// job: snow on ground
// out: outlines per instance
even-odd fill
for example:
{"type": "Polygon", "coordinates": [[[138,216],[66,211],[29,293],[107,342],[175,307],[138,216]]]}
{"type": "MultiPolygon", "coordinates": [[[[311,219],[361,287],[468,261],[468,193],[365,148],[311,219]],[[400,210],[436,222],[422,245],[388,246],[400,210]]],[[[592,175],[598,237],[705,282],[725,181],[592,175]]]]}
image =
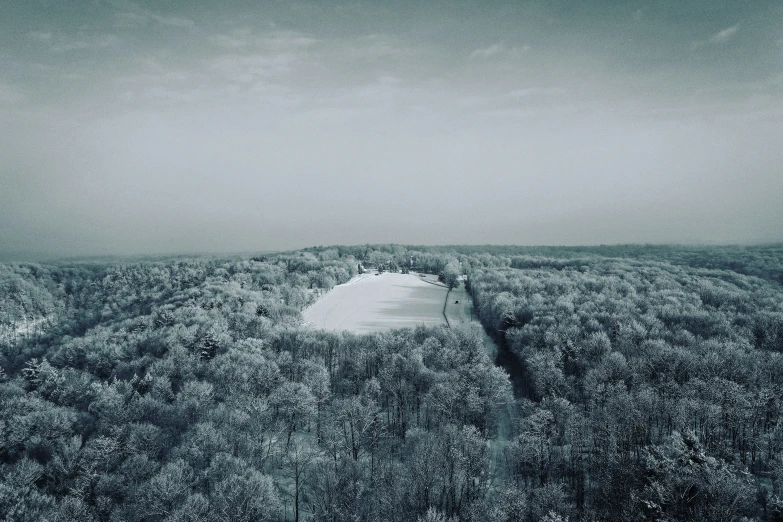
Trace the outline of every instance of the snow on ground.
{"type": "Polygon", "coordinates": [[[422,325],[432,325],[445,324],[443,309],[448,288],[437,282],[436,276],[415,274],[383,273],[377,276],[374,271],[360,275],[342,285],[336,286],[303,312],[305,322],[315,327],[330,330],[347,330],[359,333],[366,333],[422,325]]]}
{"type": "Polygon", "coordinates": [[[13,339],[21,337],[27,337],[39,329],[43,330],[53,320],[53,316],[46,316],[30,320],[28,319],[22,319],[18,322],[4,325],[0,325],[0,342],[9,342],[13,339]]]}

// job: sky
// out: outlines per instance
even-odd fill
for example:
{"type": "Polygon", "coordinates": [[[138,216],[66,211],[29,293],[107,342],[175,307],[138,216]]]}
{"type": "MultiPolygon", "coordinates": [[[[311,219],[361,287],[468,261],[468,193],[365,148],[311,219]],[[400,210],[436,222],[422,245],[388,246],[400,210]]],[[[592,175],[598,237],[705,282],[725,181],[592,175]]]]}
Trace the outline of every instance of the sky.
{"type": "Polygon", "coordinates": [[[783,241],[783,3],[776,0],[688,0],[378,1],[0,0],[0,253],[35,252],[62,256],[265,251],[318,245],[366,243],[572,245],[627,243],[746,243],[783,241]]]}

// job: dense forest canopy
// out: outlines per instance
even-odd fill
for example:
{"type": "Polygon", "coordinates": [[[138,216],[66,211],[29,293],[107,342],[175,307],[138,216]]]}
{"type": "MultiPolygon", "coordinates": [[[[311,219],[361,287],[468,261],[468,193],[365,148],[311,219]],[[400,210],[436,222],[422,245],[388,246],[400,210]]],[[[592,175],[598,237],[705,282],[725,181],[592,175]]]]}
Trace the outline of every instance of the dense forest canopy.
{"type": "Polygon", "coordinates": [[[420,521],[783,520],[783,245],[744,247],[615,246],[559,248],[552,247],[363,245],[322,247],[254,257],[0,265],[0,513],[8,521],[190,521],[363,520],[420,521]],[[303,325],[301,311],[325,292],[355,276],[359,266],[440,274],[457,286],[461,274],[481,324],[500,347],[496,361],[489,358],[476,328],[421,327],[362,335],[317,330],[303,325]]]}

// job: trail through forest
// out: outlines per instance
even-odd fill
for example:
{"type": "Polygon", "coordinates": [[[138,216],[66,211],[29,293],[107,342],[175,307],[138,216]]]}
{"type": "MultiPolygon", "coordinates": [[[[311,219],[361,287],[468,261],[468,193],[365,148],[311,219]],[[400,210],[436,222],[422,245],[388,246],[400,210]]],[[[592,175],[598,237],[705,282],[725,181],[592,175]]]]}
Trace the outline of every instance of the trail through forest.
{"type": "MultiPolygon", "coordinates": [[[[453,328],[466,327],[476,328],[480,333],[485,351],[489,358],[498,366],[504,367],[498,357],[499,351],[498,347],[482,326],[473,308],[473,301],[463,284],[447,292],[444,313],[449,326],[453,328]]],[[[512,403],[505,403],[502,408],[498,408],[497,431],[494,437],[490,436],[488,442],[491,460],[490,465],[490,472],[493,484],[501,483],[505,476],[505,449],[508,444],[509,440],[513,438],[514,410],[512,403]]]]}

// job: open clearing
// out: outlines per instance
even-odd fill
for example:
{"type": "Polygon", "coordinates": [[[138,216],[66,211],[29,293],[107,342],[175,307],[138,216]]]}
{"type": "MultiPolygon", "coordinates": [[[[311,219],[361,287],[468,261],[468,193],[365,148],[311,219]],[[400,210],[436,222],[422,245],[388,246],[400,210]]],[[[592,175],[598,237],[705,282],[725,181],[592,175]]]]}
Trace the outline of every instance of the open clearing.
{"type": "Polygon", "coordinates": [[[329,330],[347,330],[359,333],[366,333],[422,325],[446,324],[443,313],[447,290],[445,286],[437,282],[436,276],[415,274],[385,273],[377,275],[373,272],[363,274],[342,285],[336,286],[303,312],[305,322],[317,328],[329,330]]]}

